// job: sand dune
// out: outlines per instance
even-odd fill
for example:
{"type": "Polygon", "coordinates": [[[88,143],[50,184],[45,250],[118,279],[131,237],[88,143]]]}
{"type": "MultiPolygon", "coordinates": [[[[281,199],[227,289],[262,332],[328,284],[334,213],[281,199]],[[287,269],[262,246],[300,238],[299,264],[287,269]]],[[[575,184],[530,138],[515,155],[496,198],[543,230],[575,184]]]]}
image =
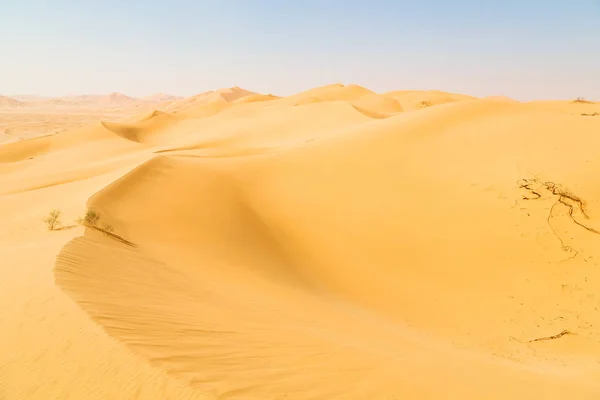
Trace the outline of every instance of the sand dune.
{"type": "Polygon", "coordinates": [[[0,142],[24,140],[67,131],[91,124],[97,123],[101,120],[118,121],[125,121],[138,114],[147,115],[155,108],[159,108],[163,103],[152,103],[115,94],[103,96],[75,96],[63,98],[46,98],[30,96],[20,96],[28,99],[28,103],[15,103],[19,106],[2,106],[0,99],[0,131],[5,134],[0,136],[0,142]]]}
{"type": "Polygon", "coordinates": [[[357,85],[334,84],[316,88],[290,96],[280,100],[280,103],[297,106],[300,105],[318,102],[335,101],[348,101],[357,99],[368,94],[373,94],[374,92],[357,85]]]}
{"type": "Polygon", "coordinates": [[[239,98],[233,101],[236,103],[243,103],[258,102],[274,100],[278,99],[281,97],[270,94],[266,95],[262,94],[250,94],[239,98]]]}
{"type": "Polygon", "coordinates": [[[403,110],[412,110],[424,108],[447,103],[464,101],[475,100],[475,97],[464,95],[430,90],[426,91],[410,90],[404,90],[400,91],[394,91],[383,94],[386,97],[394,99],[399,103],[403,110]]]}
{"type": "Polygon", "coordinates": [[[0,250],[8,255],[8,266],[1,268],[0,295],[15,306],[0,326],[0,341],[0,372],[8,398],[44,399],[65,396],[81,399],[131,398],[150,399],[482,399],[597,399],[600,395],[600,339],[597,291],[600,230],[600,194],[596,181],[600,120],[572,112],[578,106],[588,112],[597,104],[522,103],[429,91],[400,91],[378,94],[360,86],[334,84],[282,98],[249,92],[239,88],[223,89],[176,101],[123,122],[104,122],[51,136],[0,146],[0,250]],[[48,232],[39,220],[52,208],[60,207],[71,221],[89,208],[101,215],[96,226],[48,232]]]}
{"type": "Polygon", "coordinates": [[[9,97],[4,96],[0,96],[0,108],[12,108],[25,107],[26,103],[19,101],[9,97]]]}
{"type": "Polygon", "coordinates": [[[229,103],[251,95],[257,94],[235,86],[237,87],[227,88],[201,93],[197,95],[174,101],[167,104],[165,110],[168,111],[176,111],[189,110],[190,107],[197,106],[201,106],[212,103],[229,103]]]}
{"type": "Polygon", "coordinates": [[[92,104],[101,106],[112,105],[110,106],[119,105],[131,104],[140,102],[140,100],[125,95],[120,93],[112,93],[107,95],[86,95],[70,97],[64,98],[64,100],[81,104],[92,104]]]}
{"type": "Polygon", "coordinates": [[[156,94],[140,98],[142,99],[140,100],[158,103],[162,103],[165,102],[179,100],[183,98],[181,97],[167,94],[163,93],[158,93],[156,94]]]}
{"type": "Polygon", "coordinates": [[[138,123],[124,123],[102,122],[102,126],[108,130],[126,139],[137,142],[143,143],[152,141],[151,138],[154,133],[163,131],[169,128],[173,128],[177,121],[168,113],[167,113],[156,110],[149,115],[143,118],[138,123]]]}
{"type": "Polygon", "coordinates": [[[391,116],[403,111],[403,110],[399,103],[395,99],[372,93],[359,97],[351,102],[352,105],[362,112],[371,115],[376,118],[383,118],[389,116],[391,116]]]}

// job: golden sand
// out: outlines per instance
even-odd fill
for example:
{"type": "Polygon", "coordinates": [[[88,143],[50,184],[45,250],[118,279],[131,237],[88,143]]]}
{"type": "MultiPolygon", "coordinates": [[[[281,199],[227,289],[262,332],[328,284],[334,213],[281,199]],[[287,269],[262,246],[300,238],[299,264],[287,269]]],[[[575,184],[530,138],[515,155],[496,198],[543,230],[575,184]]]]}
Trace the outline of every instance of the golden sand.
{"type": "Polygon", "coordinates": [[[434,91],[400,91],[378,94],[360,86],[335,84],[287,97],[255,94],[240,88],[223,89],[180,100],[160,95],[142,102],[114,95],[89,108],[105,113],[105,102],[119,103],[117,116],[52,135],[0,145],[0,305],[0,399],[435,399],[600,399],[600,189],[598,183],[600,136],[600,104],[563,101],[522,103],[499,97],[482,99],[434,91]],[[53,209],[61,209],[62,229],[49,231],[41,220],[53,209]],[[83,227],[73,222],[89,208],[101,216],[95,227],[83,227]]]}

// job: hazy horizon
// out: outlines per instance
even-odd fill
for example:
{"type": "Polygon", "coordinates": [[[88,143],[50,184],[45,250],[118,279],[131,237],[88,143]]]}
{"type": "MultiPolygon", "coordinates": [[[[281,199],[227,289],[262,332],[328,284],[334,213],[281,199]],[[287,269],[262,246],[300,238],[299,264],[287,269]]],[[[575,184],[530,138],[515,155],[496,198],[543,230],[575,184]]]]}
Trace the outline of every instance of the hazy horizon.
{"type": "Polygon", "coordinates": [[[296,4],[269,0],[228,2],[177,0],[167,3],[150,3],[133,0],[126,3],[110,0],[98,4],[61,0],[50,3],[40,0],[8,0],[0,4],[0,52],[10,61],[0,64],[0,95],[11,96],[37,95],[47,97],[106,94],[117,92],[133,97],[143,97],[158,93],[183,96],[234,86],[257,92],[285,96],[315,87],[336,83],[360,85],[380,93],[392,90],[438,90],[479,96],[508,96],[519,100],[588,98],[600,100],[600,80],[595,76],[600,68],[600,54],[598,50],[600,2],[587,0],[570,3],[558,1],[523,4],[513,0],[495,4],[468,1],[419,3],[402,1],[337,1],[323,2],[311,0],[296,4]]]}

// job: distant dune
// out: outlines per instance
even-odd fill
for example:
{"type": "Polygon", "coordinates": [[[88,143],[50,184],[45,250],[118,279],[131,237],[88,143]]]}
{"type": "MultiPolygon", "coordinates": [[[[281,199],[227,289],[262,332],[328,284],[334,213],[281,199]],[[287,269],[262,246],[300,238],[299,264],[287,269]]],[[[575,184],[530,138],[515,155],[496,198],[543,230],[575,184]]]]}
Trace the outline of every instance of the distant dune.
{"type": "Polygon", "coordinates": [[[26,103],[34,103],[46,101],[50,99],[49,97],[33,95],[11,95],[13,96],[8,96],[16,100],[26,103]]]}
{"type": "Polygon", "coordinates": [[[140,100],[150,102],[159,103],[171,101],[178,100],[182,99],[182,97],[162,93],[158,93],[156,94],[140,98],[140,100]]]}
{"type": "Polygon", "coordinates": [[[279,99],[281,97],[270,94],[265,95],[263,94],[248,94],[248,95],[238,98],[233,102],[240,103],[247,103],[256,102],[269,101],[279,99]]]}
{"type": "Polygon", "coordinates": [[[0,96],[0,108],[14,108],[25,107],[27,104],[9,97],[4,96],[0,96]]]}
{"type": "MultiPolygon", "coordinates": [[[[600,133],[600,104],[567,101],[518,102],[427,90],[378,93],[357,85],[332,84],[284,97],[254,93],[235,86],[181,99],[130,107],[125,120],[105,119],[66,132],[0,145],[0,304],[5,304],[0,324],[0,376],[6,376],[0,395],[10,399],[232,399],[373,399],[500,399],[594,400],[600,398],[600,321],[598,291],[600,280],[600,191],[598,184],[600,133]],[[52,209],[61,209],[62,226],[49,231],[43,221],[52,209]]],[[[106,111],[143,100],[114,95],[67,99],[106,111]]]]}
{"type": "Polygon", "coordinates": [[[64,105],[76,106],[78,105],[76,101],[70,101],[65,99],[57,98],[53,98],[51,99],[43,100],[38,102],[38,104],[57,105],[66,106],[64,105]]]}
{"type": "Polygon", "coordinates": [[[300,105],[318,102],[333,101],[346,101],[353,100],[368,94],[373,94],[374,92],[357,85],[332,84],[308,90],[282,99],[281,102],[292,105],[300,105]]]}
{"type": "Polygon", "coordinates": [[[225,88],[213,91],[204,92],[197,95],[169,102],[165,105],[165,110],[170,112],[174,111],[179,112],[185,111],[195,113],[194,108],[204,108],[207,104],[209,108],[215,106],[219,107],[232,102],[237,101],[247,96],[255,95],[256,93],[237,87],[225,88]]]}
{"type": "Polygon", "coordinates": [[[130,97],[120,93],[113,93],[105,95],[86,95],[70,96],[61,98],[59,99],[73,104],[87,105],[110,106],[119,106],[136,104],[141,102],[141,100],[130,97]]]}
{"type": "Polygon", "coordinates": [[[511,102],[513,103],[518,102],[518,101],[506,96],[489,96],[482,99],[496,101],[511,102]]]}

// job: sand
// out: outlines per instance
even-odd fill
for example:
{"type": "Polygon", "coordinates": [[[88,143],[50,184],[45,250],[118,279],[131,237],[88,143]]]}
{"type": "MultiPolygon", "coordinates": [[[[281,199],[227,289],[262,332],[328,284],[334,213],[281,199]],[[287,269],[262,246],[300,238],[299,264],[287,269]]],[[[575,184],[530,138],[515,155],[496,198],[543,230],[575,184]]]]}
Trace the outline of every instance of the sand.
{"type": "Polygon", "coordinates": [[[173,102],[182,99],[178,97],[161,93],[141,98],[135,98],[119,93],[112,93],[105,95],[82,95],[52,98],[28,95],[14,96],[0,96],[0,143],[13,142],[45,135],[50,135],[71,130],[104,120],[117,121],[125,121],[144,113],[148,113],[155,109],[164,107],[173,102]]]}
{"type": "Polygon", "coordinates": [[[56,134],[0,145],[0,305],[0,399],[566,399],[600,398],[600,298],[600,193],[597,182],[600,104],[565,101],[517,102],[501,97],[483,99],[434,91],[400,91],[378,94],[360,86],[335,84],[287,97],[257,94],[235,87],[142,107],[56,134]],[[61,209],[62,228],[50,232],[41,220],[54,208],[61,209]],[[95,226],[83,227],[73,221],[91,209],[101,216],[95,226]]]}

